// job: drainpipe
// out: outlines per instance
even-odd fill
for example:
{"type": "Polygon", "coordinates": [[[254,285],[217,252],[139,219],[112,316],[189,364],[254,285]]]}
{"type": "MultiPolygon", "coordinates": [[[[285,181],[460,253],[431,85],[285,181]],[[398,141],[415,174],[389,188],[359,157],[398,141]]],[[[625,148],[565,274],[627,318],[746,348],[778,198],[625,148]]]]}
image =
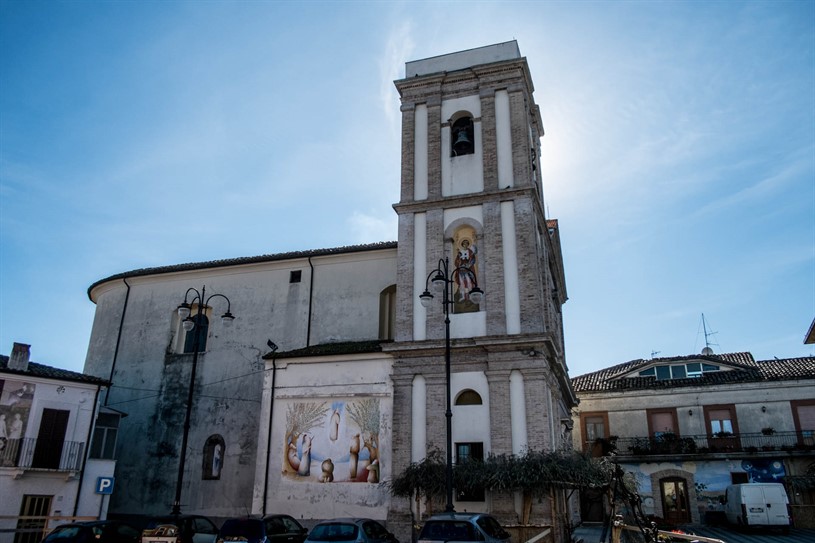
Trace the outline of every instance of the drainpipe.
{"type": "Polygon", "coordinates": [[[272,359],[272,364],[273,368],[272,379],[270,394],[269,420],[267,438],[267,449],[263,498],[262,513],[265,517],[267,510],[267,502],[269,478],[269,468],[271,460],[271,444],[272,428],[274,405],[276,374],[276,352],[278,348],[273,342],[269,341],[270,346],[273,354],[272,359]]]}
{"type": "Polygon", "coordinates": [[[314,280],[314,265],[313,267],[311,256],[308,257],[308,262],[311,270],[310,275],[309,300],[308,317],[307,330],[307,334],[306,347],[310,346],[311,325],[312,315],[313,294],[314,280]]]}
{"type": "MultiPolygon", "coordinates": [[[[86,439],[87,446],[82,461],[82,465],[80,471],[78,484],[72,516],[76,517],[77,515],[82,487],[84,479],[86,465],[90,454],[92,434],[95,426],[99,408],[98,402],[99,398],[100,387],[97,387],[94,399],[94,408],[92,411],[92,419],[89,425],[88,433],[86,439]]],[[[100,498],[104,500],[104,496],[100,498]]]]}
{"type": "MultiPolygon", "coordinates": [[[[116,364],[122,335],[124,321],[128,305],[129,296],[131,287],[127,282],[125,277],[123,281],[127,288],[126,295],[122,311],[115,349],[108,382],[112,384],[116,364]]],[[[106,391],[104,405],[108,405],[109,392],[112,387],[109,385],[106,391]]]]}

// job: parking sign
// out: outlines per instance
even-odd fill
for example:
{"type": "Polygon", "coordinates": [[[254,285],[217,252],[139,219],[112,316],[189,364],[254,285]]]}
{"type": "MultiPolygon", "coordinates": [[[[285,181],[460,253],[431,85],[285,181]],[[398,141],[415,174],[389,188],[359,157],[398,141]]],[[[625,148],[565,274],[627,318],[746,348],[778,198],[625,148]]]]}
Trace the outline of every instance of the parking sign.
{"type": "Polygon", "coordinates": [[[114,477],[97,477],[96,492],[98,494],[108,495],[112,494],[114,486],[114,477]]]}

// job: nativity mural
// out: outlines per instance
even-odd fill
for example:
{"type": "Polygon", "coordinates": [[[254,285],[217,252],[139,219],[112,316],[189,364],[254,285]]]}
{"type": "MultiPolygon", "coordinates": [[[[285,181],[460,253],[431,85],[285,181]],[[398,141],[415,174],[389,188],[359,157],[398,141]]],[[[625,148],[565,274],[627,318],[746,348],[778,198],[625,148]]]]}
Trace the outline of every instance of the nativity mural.
{"type": "Polygon", "coordinates": [[[284,444],[283,474],[294,480],[327,483],[347,482],[368,483],[379,483],[381,462],[379,437],[380,431],[380,399],[366,399],[292,402],[287,405],[284,444]]]}

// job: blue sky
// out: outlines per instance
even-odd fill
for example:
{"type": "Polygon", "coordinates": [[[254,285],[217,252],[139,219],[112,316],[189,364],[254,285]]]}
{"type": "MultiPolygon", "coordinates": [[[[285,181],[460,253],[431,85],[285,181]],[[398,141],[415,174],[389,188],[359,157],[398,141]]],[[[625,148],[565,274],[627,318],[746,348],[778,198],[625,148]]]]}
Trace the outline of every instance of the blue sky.
{"type": "Polygon", "coordinates": [[[560,221],[569,300],[564,307],[567,362],[573,376],[636,358],[693,354],[705,346],[699,323],[704,312],[717,352],[751,351],[759,360],[814,355],[802,338],[815,317],[815,1],[733,2],[30,2],[0,1],[0,353],[9,354],[14,341],[32,344],[32,361],[75,370],[82,369],[95,310],[85,291],[96,279],[138,268],[396,239],[396,216],[391,206],[399,200],[400,106],[392,81],[403,76],[405,61],[516,39],[529,63],[546,131],[542,157],[547,215],[560,221]]]}

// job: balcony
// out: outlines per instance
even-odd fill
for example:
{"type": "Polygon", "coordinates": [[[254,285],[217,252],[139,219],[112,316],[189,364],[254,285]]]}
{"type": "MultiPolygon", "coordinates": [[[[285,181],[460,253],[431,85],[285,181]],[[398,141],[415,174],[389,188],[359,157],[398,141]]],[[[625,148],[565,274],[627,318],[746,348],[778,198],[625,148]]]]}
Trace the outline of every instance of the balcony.
{"type": "Polygon", "coordinates": [[[585,443],[585,450],[596,456],[614,455],[619,456],[669,456],[738,454],[765,455],[783,453],[815,453],[815,433],[808,431],[802,432],[742,433],[739,434],[723,433],[712,435],[678,435],[667,433],[657,437],[639,437],[623,438],[611,437],[585,443]]]}
{"type": "Polygon", "coordinates": [[[84,442],[59,441],[55,440],[30,438],[12,439],[7,441],[4,448],[0,452],[0,468],[15,468],[27,470],[41,470],[67,472],[77,471],[81,470],[85,446],[84,442]]]}

